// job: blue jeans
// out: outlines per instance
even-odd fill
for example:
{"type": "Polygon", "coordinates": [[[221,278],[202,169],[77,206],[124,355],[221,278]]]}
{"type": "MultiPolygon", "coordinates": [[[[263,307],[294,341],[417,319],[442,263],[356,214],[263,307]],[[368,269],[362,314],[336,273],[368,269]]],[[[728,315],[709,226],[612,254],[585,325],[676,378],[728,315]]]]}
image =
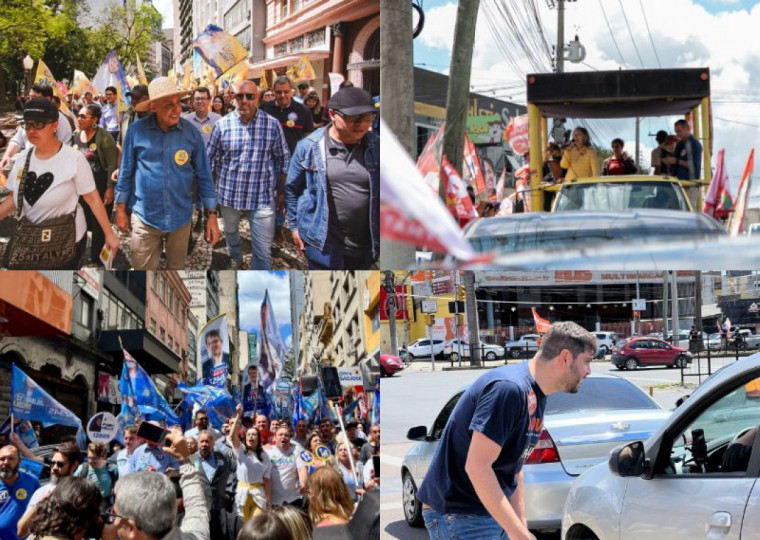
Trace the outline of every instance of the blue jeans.
{"type": "Polygon", "coordinates": [[[239,225],[241,217],[247,215],[249,222],[251,234],[252,251],[251,270],[266,270],[271,269],[271,252],[275,229],[275,213],[273,207],[269,206],[253,210],[237,210],[230,207],[220,206],[221,216],[224,222],[224,232],[230,257],[235,261],[242,262],[243,256],[239,225]]]}
{"type": "Polygon", "coordinates": [[[432,509],[423,509],[422,513],[426,529],[428,530],[430,540],[463,540],[467,539],[486,540],[508,540],[507,534],[491,516],[486,516],[462,514],[441,514],[432,509]]]}
{"type": "Polygon", "coordinates": [[[364,252],[357,252],[351,253],[346,251],[342,245],[339,246],[326,243],[324,248],[321,250],[317,247],[306,244],[304,253],[310,270],[370,270],[375,262],[372,257],[371,248],[364,252]]]}

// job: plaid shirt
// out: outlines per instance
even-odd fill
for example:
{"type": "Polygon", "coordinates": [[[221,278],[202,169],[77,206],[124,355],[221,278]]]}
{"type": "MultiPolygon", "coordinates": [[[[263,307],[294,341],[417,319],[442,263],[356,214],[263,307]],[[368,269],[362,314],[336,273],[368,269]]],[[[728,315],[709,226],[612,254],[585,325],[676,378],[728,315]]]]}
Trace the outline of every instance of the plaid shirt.
{"type": "Polygon", "coordinates": [[[280,175],[286,175],[288,170],[290,155],[280,122],[260,110],[247,125],[242,122],[238,113],[234,112],[225,116],[215,124],[207,146],[207,150],[212,169],[218,179],[218,203],[238,210],[253,210],[271,205],[273,200],[273,192],[279,181],[280,175]]]}

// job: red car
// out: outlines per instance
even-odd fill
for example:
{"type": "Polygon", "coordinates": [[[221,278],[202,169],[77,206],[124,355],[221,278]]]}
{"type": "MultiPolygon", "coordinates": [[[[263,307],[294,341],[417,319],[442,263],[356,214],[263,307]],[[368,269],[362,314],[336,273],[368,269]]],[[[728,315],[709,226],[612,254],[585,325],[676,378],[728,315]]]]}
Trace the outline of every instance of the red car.
{"type": "Polygon", "coordinates": [[[646,366],[663,365],[669,368],[677,367],[682,368],[691,363],[692,357],[690,352],[682,348],[674,346],[661,339],[646,336],[629,339],[625,344],[619,345],[613,351],[611,362],[619,369],[635,370],[640,366],[646,366]]]}
{"type": "Polygon", "coordinates": [[[405,368],[405,364],[399,357],[387,354],[380,354],[380,368],[381,376],[385,377],[388,376],[392,376],[405,368]]]}

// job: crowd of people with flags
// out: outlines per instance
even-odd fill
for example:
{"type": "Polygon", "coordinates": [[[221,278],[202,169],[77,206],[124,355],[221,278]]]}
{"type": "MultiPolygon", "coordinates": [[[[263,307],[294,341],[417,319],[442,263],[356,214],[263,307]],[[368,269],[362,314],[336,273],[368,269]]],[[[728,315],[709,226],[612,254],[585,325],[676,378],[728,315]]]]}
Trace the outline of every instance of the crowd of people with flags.
{"type": "Polygon", "coordinates": [[[174,73],[148,81],[137,57],[137,77],[127,76],[118,55],[111,50],[92,82],[78,69],[69,87],[58,81],[40,59],[30,98],[23,106],[21,125],[0,159],[0,170],[11,166],[9,177],[0,176],[0,182],[12,194],[0,208],[0,218],[16,214],[18,225],[6,253],[9,269],[60,269],[102,264],[109,270],[122,243],[128,240],[131,269],[184,269],[195,244],[194,229],[206,230],[202,240],[215,246],[223,229],[232,269],[270,270],[274,240],[287,241],[283,227],[286,221],[293,244],[311,270],[369,270],[379,258],[379,160],[378,115],[379,99],[337,74],[330,74],[329,91],[311,86],[317,77],[306,55],[284,74],[262,71],[257,79],[249,79],[248,52],[228,33],[212,24],[194,40],[194,50],[203,70],[186,63],[182,80],[174,73]],[[67,158],[78,166],[68,172],[47,163],[64,147],[76,149],[87,160],[67,158]],[[251,261],[243,259],[240,220],[250,223],[251,261]],[[47,140],[50,152],[40,155],[38,140],[47,140]],[[35,240],[40,228],[52,231],[47,239],[35,240]],[[129,237],[118,239],[116,229],[129,237]],[[319,96],[329,96],[323,107],[319,96]],[[83,257],[89,243],[89,257],[83,257]]]}

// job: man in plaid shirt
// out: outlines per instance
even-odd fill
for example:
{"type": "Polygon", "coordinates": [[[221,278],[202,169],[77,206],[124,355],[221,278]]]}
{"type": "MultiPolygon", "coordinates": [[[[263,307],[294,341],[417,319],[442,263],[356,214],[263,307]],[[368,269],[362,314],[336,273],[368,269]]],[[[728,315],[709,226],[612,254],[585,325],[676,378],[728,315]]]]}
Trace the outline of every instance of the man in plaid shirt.
{"type": "Polygon", "coordinates": [[[233,261],[233,269],[243,269],[243,255],[239,227],[240,218],[247,214],[251,231],[252,253],[251,268],[257,270],[271,269],[271,250],[275,229],[275,211],[283,207],[282,193],[289,165],[290,155],[280,122],[258,109],[258,90],[254,81],[243,81],[234,89],[237,108],[234,112],[225,116],[214,125],[207,147],[208,154],[212,169],[218,179],[218,197],[229,253],[233,261]],[[275,191],[280,195],[275,199],[275,191]]]}

